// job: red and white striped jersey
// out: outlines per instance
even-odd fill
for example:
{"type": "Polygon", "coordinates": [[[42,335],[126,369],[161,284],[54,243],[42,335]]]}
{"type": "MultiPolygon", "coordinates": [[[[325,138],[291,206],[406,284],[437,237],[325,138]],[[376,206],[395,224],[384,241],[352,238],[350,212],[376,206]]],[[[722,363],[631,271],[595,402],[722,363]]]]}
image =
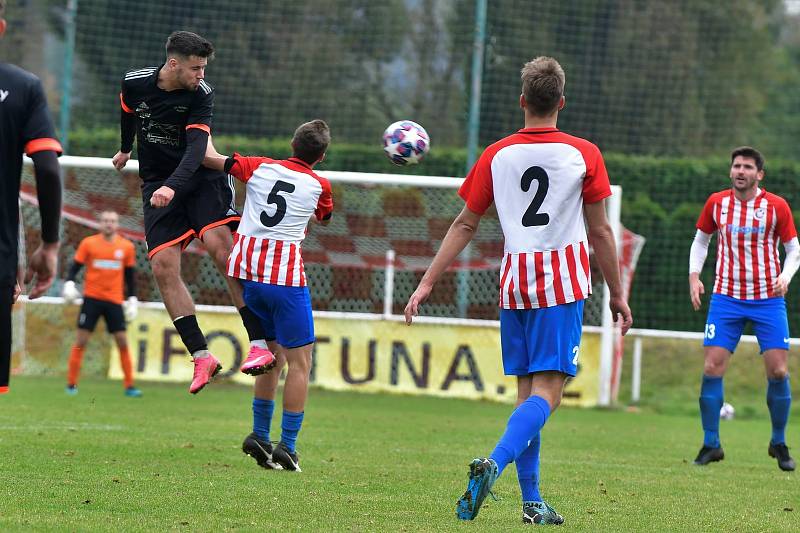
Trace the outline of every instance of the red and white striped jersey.
{"type": "Polygon", "coordinates": [[[584,299],[591,293],[591,280],[583,205],[600,201],[611,194],[609,179],[601,153],[595,145],[586,140],[566,134],[554,128],[525,128],[489,146],[472,168],[458,193],[471,211],[481,215],[495,202],[505,241],[500,273],[500,307],[507,309],[524,309],[548,307],[584,299]]]}
{"type": "Polygon", "coordinates": [[[306,231],[308,221],[313,214],[319,221],[329,218],[332,212],[333,204],[330,183],[313,172],[310,166],[300,159],[276,160],[264,157],[245,157],[234,153],[234,163],[229,172],[236,178],[246,183],[246,197],[242,218],[237,231],[234,235],[234,244],[229,257],[227,273],[231,277],[257,281],[263,283],[299,287],[306,286],[306,279],[300,250],[306,231]]]}
{"type": "Polygon", "coordinates": [[[772,285],[780,273],[778,245],[781,241],[785,243],[798,236],[792,214],[787,202],[781,197],[759,188],[754,198],[746,202],[737,199],[731,188],[710,195],[701,213],[696,228],[708,234],[718,231],[716,277],[713,292],[744,300],[761,299],[774,297],[772,285]]]}

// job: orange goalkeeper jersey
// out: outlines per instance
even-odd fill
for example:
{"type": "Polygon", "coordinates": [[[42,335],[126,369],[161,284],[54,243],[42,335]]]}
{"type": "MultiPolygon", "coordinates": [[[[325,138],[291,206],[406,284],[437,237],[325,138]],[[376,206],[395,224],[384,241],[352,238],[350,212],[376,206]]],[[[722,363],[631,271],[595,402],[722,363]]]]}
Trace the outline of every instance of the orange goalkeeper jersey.
{"type": "Polygon", "coordinates": [[[132,242],[118,235],[111,241],[106,240],[102,234],[96,234],[82,240],[74,256],[76,262],[84,264],[86,268],[83,296],[119,304],[124,301],[124,268],[135,266],[135,250],[132,242]]]}

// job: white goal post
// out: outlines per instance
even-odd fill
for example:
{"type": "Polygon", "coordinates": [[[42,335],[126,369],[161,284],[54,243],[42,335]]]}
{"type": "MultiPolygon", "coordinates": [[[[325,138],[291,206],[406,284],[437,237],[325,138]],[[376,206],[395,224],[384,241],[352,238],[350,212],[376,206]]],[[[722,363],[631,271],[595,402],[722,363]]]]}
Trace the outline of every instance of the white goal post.
{"type": "MultiPolygon", "coordinates": [[[[410,186],[434,188],[457,189],[463,182],[463,178],[419,175],[404,175],[334,171],[321,170],[319,174],[334,183],[350,183],[374,185],[410,186]]],[[[603,314],[601,326],[584,326],[584,330],[601,333],[599,384],[598,404],[603,406],[610,405],[612,400],[611,385],[615,337],[618,333],[614,326],[609,308],[609,292],[606,284],[603,284],[602,301],[603,314]]],[[[402,320],[402,316],[392,314],[392,293],[394,285],[394,250],[386,250],[387,277],[384,293],[383,314],[377,314],[374,318],[395,321],[402,320]]],[[[115,171],[110,159],[104,158],[73,156],[64,156],[60,158],[60,165],[66,169],[86,169],[108,171],[115,171]]],[[[618,249],[621,244],[621,221],[620,223],[622,189],[618,186],[612,186],[612,195],[607,202],[608,216],[616,238],[618,249]]],[[[461,325],[476,324],[499,326],[496,321],[433,317],[420,317],[420,321],[445,325],[461,325]]],[[[129,160],[124,171],[137,172],[139,167],[137,160],[129,160]]],[[[32,165],[31,160],[27,156],[24,160],[25,165],[32,165]]]]}

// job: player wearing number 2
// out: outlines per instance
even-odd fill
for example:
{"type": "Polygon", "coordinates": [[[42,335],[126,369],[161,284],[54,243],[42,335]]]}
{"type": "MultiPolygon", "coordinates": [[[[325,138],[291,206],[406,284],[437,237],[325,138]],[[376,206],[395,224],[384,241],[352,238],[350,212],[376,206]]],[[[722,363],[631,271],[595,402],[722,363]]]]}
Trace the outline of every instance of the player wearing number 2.
{"type": "Polygon", "coordinates": [[[758,187],[764,175],[764,158],[760,152],[750,147],[739,147],[732,152],[730,174],[731,188],[712,194],[707,201],[697,223],[697,232],[690,251],[689,272],[690,299],[695,310],[699,310],[704,287],[699,278],[706,256],[711,234],[718,232],[716,278],[707,318],[704,342],[704,370],[699,401],[705,440],[693,464],[702,466],[725,458],[719,438],[720,409],[723,404],[723,376],[747,321],[752,322],[763,358],[768,381],[767,401],[772,423],[772,434],[767,454],[776,458],[780,469],[790,471],[796,469],[785,442],[785,433],[791,402],[788,368],[789,329],[784,298],[790,281],[800,265],[800,246],[791,210],[784,199],[758,187]],[[782,241],[787,255],[782,270],[779,263],[778,245],[782,241]]]}
{"type": "Polygon", "coordinates": [[[298,126],[292,141],[293,157],[286,160],[275,160],[264,157],[221,156],[210,142],[203,165],[207,167],[224,171],[246,184],[246,198],[243,214],[228,261],[228,276],[241,282],[244,288],[244,301],[260,319],[266,333],[269,347],[277,356],[277,365],[273,372],[256,377],[253,404],[253,432],[244,440],[243,451],[254,458],[260,466],[267,468],[301,471],[295,445],[304,415],[313,346],[315,339],[310,297],[300,250],[309,220],[313,219],[326,226],[331,220],[333,205],[330,183],[312,170],[324,157],[330,142],[330,130],[323,120],[315,120],[298,126]],[[281,440],[274,450],[270,442],[270,428],[280,371],[285,362],[289,365],[284,388],[281,440]]]}
{"type": "Polygon", "coordinates": [[[505,239],[500,275],[500,314],[502,355],[505,374],[517,376],[517,405],[509,420],[505,433],[489,457],[472,460],[467,490],[457,503],[457,518],[473,520],[490,489],[505,467],[515,461],[523,500],[523,523],[560,524],[565,519],[543,501],[538,488],[540,433],[548,417],[558,407],[566,380],[576,374],[584,301],[591,292],[588,252],[590,241],[611,295],[610,306],[615,321],[621,319],[623,335],[632,326],[632,316],[622,293],[614,237],[606,216],[604,199],[612,194],[602,155],[592,142],[560,132],[556,126],[559,111],[564,107],[564,72],[556,59],[537,57],[522,68],[522,93],[518,102],[524,113],[525,128],[489,146],[470,171],[458,193],[467,204],[450,227],[435,258],[405,308],[406,321],[410,324],[420,305],[427,299],[436,281],[476,233],[480,218],[494,201],[505,239]]]}

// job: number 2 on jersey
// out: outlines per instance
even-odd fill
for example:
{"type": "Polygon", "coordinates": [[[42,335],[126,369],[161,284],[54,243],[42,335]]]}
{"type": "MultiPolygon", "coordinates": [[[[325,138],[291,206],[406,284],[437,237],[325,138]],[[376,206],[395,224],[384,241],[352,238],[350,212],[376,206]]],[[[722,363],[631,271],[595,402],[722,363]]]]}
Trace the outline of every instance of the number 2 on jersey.
{"type": "Polygon", "coordinates": [[[267,215],[266,211],[262,211],[260,215],[260,220],[263,225],[267,227],[273,227],[280,223],[286,214],[287,208],[286,199],[279,193],[284,192],[290,194],[295,191],[295,185],[284,181],[278,180],[273,187],[267,198],[267,204],[275,204],[276,208],[274,215],[267,215]]]}
{"type": "Polygon", "coordinates": [[[547,225],[551,219],[547,213],[538,213],[538,210],[542,205],[546,197],[549,187],[549,178],[545,170],[542,167],[534,166],[527,169],[523,174],[521,178],[521,187],[523,192],[528,192],[533,181],[535,180],[539,183],[536,192],[530,204],[522,218],[522,225],[526,227],[539,226],[547,225]]]}

